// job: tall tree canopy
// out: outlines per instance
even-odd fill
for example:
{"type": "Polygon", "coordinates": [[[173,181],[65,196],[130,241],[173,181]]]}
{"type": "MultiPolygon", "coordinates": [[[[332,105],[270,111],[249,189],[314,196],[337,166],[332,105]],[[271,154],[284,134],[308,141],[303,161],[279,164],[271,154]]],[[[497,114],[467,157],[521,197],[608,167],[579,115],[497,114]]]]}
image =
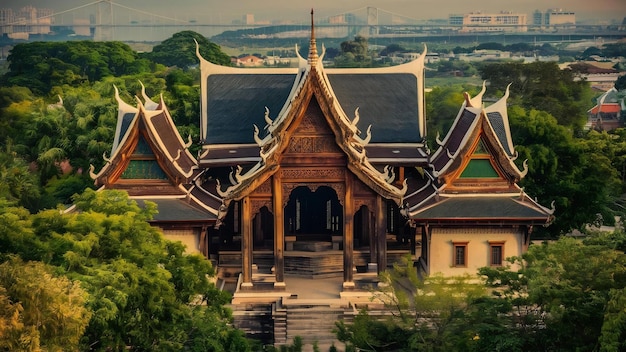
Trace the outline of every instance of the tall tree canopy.
{"type": "Polygon", "coordinates": [[[73,42],[37,42],[18,44],[11,51],[7,59],[9,66],[9,71],[2,79],[3,86],[9,86],[13,85],[27,87],[37,94],[47,94],[53,86],[72,85],[79,85],[85,82],[94,82],[106,76],[132,74],[148,70],[148,62],[140,59],[137,53],[126,44],[119,42],[71,41],[73,42]]]}
{"type": "Polygon", "coordinates": [[[56,210],[49,210],[33,215],[4,201],[0,203],[0,257],[18,256],[26,260],[40,262],[44,261],[55,267],[54,271],[81,285],[88,295],[83,304],[91,316],[82,336],[82,349],[105,351],[130,349],[136,351],[170,350],[215,351],[246,351],[251,348],[242,331],[232,328],[230,311],[223,307],[229,300],[228,295],[218,290],[208,279],[215,274],[209,261],[199,255],[185,255],[182,243],[166,241],[159,230],[147,222],[157,210],[155,205],[148,203],[145,209],[140,208],[122,191],[108,191],[98,192],[89,190],[74,199],[79,212],[63,214],[56,210]]]}
{"type": "Polygon", "coordinates": [[[525,108],[545,111],[555,117],[560,125],[571,127],[576,131],[581,130],[586,120],[586,111],[592,103],[592,94],[584,80],[576,80],[574,74],[569,70],[561,70],[555,62],[535,62],[527,64],[515,62],[508,62],[504,63],[494,63],[481,66],[479,70],[483,79],[488,81],[493,93],[497,91],[503,92],[510,83],[511,97],[511,105],[518,103],[525,108]]]}
{"type": "Polygon", "coordinates": [[[144,54],[144,56],[155,62],[168,66],[175,66],[184,69],[199,63],[196,53],[196,46],[194,39],[198,42],[201,55],[207,60],[213,63],[221,65],[230,65],[230,57],[222,51],[219,45],[211,42],[205,37],[198,33],[193,31],[183,31],[174,34],[174,35],[153,48],[152,52],[144,54]]]}

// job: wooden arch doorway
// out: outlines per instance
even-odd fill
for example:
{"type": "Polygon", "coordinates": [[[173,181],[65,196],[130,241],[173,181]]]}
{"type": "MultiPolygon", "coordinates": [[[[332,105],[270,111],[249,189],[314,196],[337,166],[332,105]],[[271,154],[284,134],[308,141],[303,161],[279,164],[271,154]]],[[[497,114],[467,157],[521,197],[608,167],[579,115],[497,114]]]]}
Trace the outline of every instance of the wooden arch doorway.
{"type": "Polygon", "coordinates": [[[322,186],[316,187],[312,190],[309,186],[298,186],[291,191],[289,198],[284,210],[284,228],[286,234],[297,236],[297,241],[330,241],[333,235],[343,235],[343,207],[335,190],[328,186],[322,186]]]}

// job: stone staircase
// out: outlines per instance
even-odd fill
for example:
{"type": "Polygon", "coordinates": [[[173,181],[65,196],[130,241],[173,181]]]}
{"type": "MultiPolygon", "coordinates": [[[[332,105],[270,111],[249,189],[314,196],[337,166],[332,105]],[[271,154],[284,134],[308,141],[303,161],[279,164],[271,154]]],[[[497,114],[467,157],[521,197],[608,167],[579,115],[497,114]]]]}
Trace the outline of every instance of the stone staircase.
{"type": "Polygon", "coordinates": [[[335,328],[335,322],[342,320],[352,321],[356,311],[344,300],[339,299],[333,300],[317,300],[285,299],[276,303],[273,308],[274,314],[274,337],[276,345],[287,344],[292,343],[293,339],[298,336],[301,337],[304,344],[311,344],[316,343],[329,345],[337,341],[336,337],[332,330],[335,328]]]}
{"type": "Polygon", "coordinates": [[[245,332],[247,337],[258,340],[265,344],[271,344],[277,346],[293,343],[293,339],[298,336],[302,338],[304,344],[330,345],[338,340],[333,332],[336,321],[343,320],[351,323],[357,311],[342,299],[330,300],[313,300],[283,299],[271,304],[248,304],[232,305],[234,321],[234,325],[245,332]]]}

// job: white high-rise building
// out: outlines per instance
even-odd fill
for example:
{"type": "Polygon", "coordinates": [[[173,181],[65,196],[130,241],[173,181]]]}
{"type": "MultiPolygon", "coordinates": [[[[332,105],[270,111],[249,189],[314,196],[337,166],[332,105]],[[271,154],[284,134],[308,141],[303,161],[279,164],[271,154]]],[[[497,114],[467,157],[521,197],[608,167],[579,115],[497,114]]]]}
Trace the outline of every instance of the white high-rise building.
{"type": "Polygon", "coordinates": [[[473,12],[464,14],[450,15],[449,18],[449,24],[455,26],[460,26],[460,32],[527,32],[527,14],[522,14],[503,11],[499,13],[491,13],[473,12]]]}

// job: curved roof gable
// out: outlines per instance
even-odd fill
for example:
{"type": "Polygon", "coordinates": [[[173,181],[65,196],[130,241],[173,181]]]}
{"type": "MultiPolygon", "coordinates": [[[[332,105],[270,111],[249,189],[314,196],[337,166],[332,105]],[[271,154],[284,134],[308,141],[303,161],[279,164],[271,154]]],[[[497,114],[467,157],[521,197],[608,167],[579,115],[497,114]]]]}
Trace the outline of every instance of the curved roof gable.
{"type": "MultiPolygon", "coordinates": [[[[432,155],[430,161],[433,175],[447,183],[451,182],[451,177],[458,177],[469,162],[471,155],[476,149],[482,140],[488,148],[485,152],[489,153],[496,169],[501,170],[501,176],[513,183],[518,181],[525,175],[526,171],[520,171],[514,163],[516,156],[512,142],[506,108],[507,93],[497,102],[485,109],[472,106],[480,102],[475,98],[471,98],[465,93],[466,99],[450,130],[443,141],[438,140],[439,147],[432,155]]],[[[478,96],[483,97],[484,89],[478,96]]]]}
{"type": "Polygon", "coordinates": [[[187,149],[191,144],[191,140],[185,145],[175,126],[162,98],[158,106],[159,110],[147,110],[139,99],[137,109],[120,100],[117,88],[115,88],[119,109],[114,148],[109,159],[105,158],[106,164],[96,175],[93,171],[93,165],[90,169],[91,176],[97,185],[106,185],[115,183],[127,168],[136,150],[143,148],[148,150],[139,152],[153,154],[161,170],[166,174],[168,179],[175,185],[188,182],[198,173],[196,160],[187,149]]]}

